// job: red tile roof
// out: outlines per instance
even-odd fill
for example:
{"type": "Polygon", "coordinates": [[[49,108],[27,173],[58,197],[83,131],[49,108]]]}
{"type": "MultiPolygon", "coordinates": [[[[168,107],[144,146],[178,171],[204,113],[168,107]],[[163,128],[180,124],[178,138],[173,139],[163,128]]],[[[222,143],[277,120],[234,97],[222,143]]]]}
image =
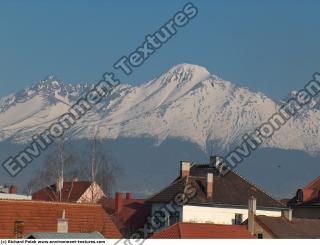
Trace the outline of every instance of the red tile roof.
{"type": "Polygon", "coordinates": [[[320,176],[314,180],[310,182],[307,186],[301,189],[298,189],[296,195],[292,199],[288,201],[288,205],[291,206],[295,206],[314,205],[318,205],[320,202],[320,176]],[[301,199],[303,200],[298,200],[301,199]]]}
{"type": "Polygon", "coordinates": [[[69,232],[89,232],[98,231],[107,238],[120,238],[121,234],[106,212],[104,210],[101,205],[85,204],[60,203],[56,202],[28,201],[18,201],[0,200],[0,238],[15,238],[15,234],[14,229],[16,221],[21,221],[24,223],[23,236],[31,232],[57,232],[57,219],[62,217],[63,210],[65,210],[66,217],[68,220],[69,228],[69,232]]]}
{"type": "Polygon", "coordinates": [[[320,189],[320,176],[318,176],[315,180],[311,181],[305,188],[312,189],[320,189]]]}
{"type": "Polygon", "coordinates": [[[225,225],[217,224],[195,223],[178,223],[169,227],[154,234],[151,238],[154,239],[250,239],[255,238],[247,230],[246,226],[238,225],[225,225]]]}
{"type": "MultiPolygon", "coordinates": [[[[63,183],[63,187],[61,191],[61,200],[63,202],[77,202],[79,199],[90,186],[92,182],[88,181],[75,181],[71,182],[65,182],[63,183]]],[[[60,192],[56,192],[56,185],[54,184],[52,185],[44,188],[36,192],[32,195],[32,199],[34,200],[51,201],[59,201],[60,193],[60,192]]]]}
{"type": "Polygon", "coordinates": [[[111,217],[114,222],[117,226],[120,231],[127,232],[131,232],[135,231],[143,226],[146,221],[146,217],[151,213],[151,203],[145,203],[145,200],[141,199],[122,199],[123,206],[119,214],[116,210],[115,205],[115,199],[111,198],[103,198],[99,201],[102,205],[105,210],[111,217]]]}

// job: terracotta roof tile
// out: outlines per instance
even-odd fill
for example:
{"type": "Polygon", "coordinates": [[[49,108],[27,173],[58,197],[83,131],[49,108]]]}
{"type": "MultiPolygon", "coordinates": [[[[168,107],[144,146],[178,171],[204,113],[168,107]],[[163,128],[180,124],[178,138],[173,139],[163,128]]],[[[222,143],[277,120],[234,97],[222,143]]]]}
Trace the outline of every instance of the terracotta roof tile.
{"type": "Polygon", "coordinates": [[[320,176],[318,176],[318,177],[309,183],[305,188],[310,189],[320,189],[320,176]]]}
{"type": "Polygon", "coordinates": [[[105,210],[112,218],[112,219],[117,226],[119,230],[123,230],[125,227],[127,231],[134,231],[142,227],[146,221],[146,217],[151,214],[151,204],[146,202],[142,199],[129,199],[131,200],[124,199],[122,200],[123,206],[119,213],[116,212],[115,205],[115,199],[111,198],[104,198],[99,201],[102,205],[105,210]]]}
{"type": "MultiPolygon", "coordinates": [[[[89,187],[90,187],[91,183],[90,181],[74,181],[72,182],[65,182],[63,183],[63,187],[61,191],[61,200],[63,202],[77,202],[79,199],[89,187]]],[[[32,195],[32,199],[34,200],[51,201],[58,201],[59,199],[59,194],[60,192],[56,192],[56,185],[54,184],[52,185],[44,188],[36,192],[32,195]]]]}
{"type": "Polygon", "coordinates": [[[307,205],[308,206],[319,205],[320,199],[320,176],[319,176],[308,184],[305,188],[297,190],[296,194],[292,199],[288,201],[288,206],[303,206],[307,205]],[[303,200],[298,200],[301,199],[303,200]]]}
{"type": "Polygon", "coordinates": [[[247,231],[246,226],[238,225],[226,225],[198,223],[178,223],[154,234],[151,238],[156,239],[246,239],[255,238],[247,231]]]}
{"type": "Polygon", "coordinates": [[[23,221],[24,224],[23,235],[33,232],[57,232],[57,219],[61,218],[63,210],[65,211],[69,226],[69,232],[89,232],[98,231],[107,238],[120,238],[121,234],[110,218],[105,212],[101,205],[85,204],[77,204],[53,202],[31,201],[18,201],[0,200],[0,238],[15,238],[14,226],[16,221],[23,221]]]}

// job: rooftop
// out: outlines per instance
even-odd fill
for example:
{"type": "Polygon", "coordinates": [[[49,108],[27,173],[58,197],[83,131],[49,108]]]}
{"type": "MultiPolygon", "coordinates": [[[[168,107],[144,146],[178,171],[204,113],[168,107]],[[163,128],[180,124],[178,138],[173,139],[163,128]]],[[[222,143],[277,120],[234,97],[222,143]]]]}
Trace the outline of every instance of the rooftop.
{"type": "MultiPolygon", "coordinates": [[[[77,202],[84,193],[91,185],[92,182],[88,181],[69,181],[71,182],[64,181],[62,191],[61,189],[61,201],[66,202],[77,202]]],[[[32,198],[33,200],[52,201],[58,201],[60,197],[60,193],[58,190],[57,192],[56,184],[55,184],[48,186],[34,193],[33,192],[32,198]]]]}
{"type": "Polygon", "coordinates": [[[246,226],[238,225],[228,225],[197,223],[178,223],[169,227],[154,234],[151,238],[154,239],[252,239],[254,238],[247,230],[246,226]]]}
{"type": "Polygon", "coordinates": [[[17,238],[16,231],[17,233],[16,225],[18,221],[21,228],[19,232],[23,236],[33,232],[57,232],[57,220],[62,217],[63,210],[65,210],[66,218],[68,221],[69,232],[82,233],[87,233],[96,231],[101,233],[105,238],[119,238],[122,236],[109,216],[104,210],[101,205],[87,204],[63,203],[55,202],[35,201],[17,200],[19,201],[7,200],[0,200],[0,238],[17,238]]]}
{"type": "Polygon", "coordinates": [[[264,216],[260,215],[255,217],[255,221],[271,235],[275,238],[284,238],[289,239],[296,238],[305,239],[316,238],[320,238],[320,219],[312,219],[294,218],[290,221],[283,217],[276,217],[264,216]]]}
{"type": "Polygon", "coordinates": [[[151,213],[151,204],[147,203],[142,199],[122,199],[122,202],[120,211],[117,211],[116,202],[116,198],[108,198],[104,197],[98,202],[101,203],[106,212],[110,215],[112,219],[117,226],[119,230],[125,233],[129,231],[134,231],[142,227],[146,221],[146,217],[151,213]]]}
{"type": "Polygon", "coordinates": [[[99,232],[83,233],[66,233],[48,232],[35,232],[27,234],[25,238],[30,239],[104,239],[104,237],[99,232]]]}
{"type": "Polygon", "coordinates": [[[320,206],[320,176],[319,176],[308,184],[303,188],[297,190],[296,194],[292,199],[288,201],[288,205],[291,206],[320,206]]]}
{"type": "Polygon", "coordinates": [[[252,196],[256,197],[258,207],[279,208],[284,208],[284,205],[262,190],[234,171],[230,171],[225,175],[220,175],[216,168],[208,164],[196,164],[190,168],[190,172],[188,176],[176,178],[173,182],[159,192],[154,195],[148,200],[151,202],[169,202],[174,199],[174,196],[179,193],[183,193],[185,186],[191,184],[196,190],[196,194],[192,199],[188,201],[188,204],[203,205],[230,205],[247,206],[248,198],[252,196]],[[212,173],[213,175],[212,197],[208,198],[206,194],[206,177],[207,173],[212,173]]]}

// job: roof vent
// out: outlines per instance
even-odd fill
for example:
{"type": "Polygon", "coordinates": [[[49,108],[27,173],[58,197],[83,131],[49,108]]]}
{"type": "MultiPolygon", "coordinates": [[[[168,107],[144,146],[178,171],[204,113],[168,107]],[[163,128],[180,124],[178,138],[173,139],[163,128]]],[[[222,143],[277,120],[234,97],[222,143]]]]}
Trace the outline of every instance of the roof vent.
{"type": "Polygon", "coordinates": [[[282,217],[286,218],[288,221],[292,221],[292,209],[288,208],[290,209],[284,210],[282,212],[282,217]]]}
{"type": "Polygon", "coordinates": [[[60,233],[68,233],[68,219],[66,219],[65,214],[65,210],[63,210],[62,213],[62,217],[58,219],[57,228],[57,232],[60,233]]]}
{"type": "Polygon", "coordinates": [[[222,157],[218,156],[214,155],[216,156],[210,156],[210,166],[216,170],[217,170],[220,175],[222,175],[226,174],[229,170],[229,169],[225,163],[224,159],[222,157]]]}
{"type": "Polygon", "coordinates": [[[251,196],[248,201],[248,231],[253,235],[255,231],[255,222],[256,208],[256,198],[253,196],[251,196]]]}
{"type": "Polygon", "coordinates": [[[210,199],[212,198],[213,194],[213,174],[211,173],[207,173],[206,182],[206,190],[207,198],[210,199]]]}
{"type": "Polygon", "coordinates": [[[186,161],[180,161],[180,177],[182,178],[188,176],[190,172],[190,162],[186,161]]]}
{"type": "Polygon", "coordinates": [[[12,194],[16,194],[17,192],[17,187],[15,185],[11,185],[9,188],[9,193],[12,194]]]}
{"type": "Polygon", "coordinates": [[[16,220],[14,223],[14,230],[15,238],[23,238],[24,226],[24,221],[20,220],[16,220]]]}
{"type": "Polygon", "coordinates": [[[123,204],[122,193],[120,192],[116,192],[115,199],[115,208],[117,213],[118,213],[122,210],[123,204]]]}

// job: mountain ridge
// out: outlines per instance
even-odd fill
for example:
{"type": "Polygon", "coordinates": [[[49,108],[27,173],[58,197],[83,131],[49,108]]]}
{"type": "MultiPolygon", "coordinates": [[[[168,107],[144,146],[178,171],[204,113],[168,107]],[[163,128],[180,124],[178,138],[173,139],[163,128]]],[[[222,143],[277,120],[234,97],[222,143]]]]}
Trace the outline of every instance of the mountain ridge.
{"type": "MultiPolygon", "coordinates": [[[[210,151],[213,147],[219,149],[229,149],[234,145],[240,142],[242,135],[252,131],[263,123],[281,106],[281,102],[277,102],[260,92],[254,92],[247,88],[239,86],[209,73],[204,67],[188,64],[181,64],[173,67],[155,79],[137,86],[121,84],[105,99],[78,121],[68,133],[68,137],[75,138],[90,138],[93,131],[98,130],[98,137],[102,138],[115,139],[121,137],[149,137],[155,139],[158,145],[169,137],[178,138],[195,143],[205,151],[210,151]]],[[[89,84],[66,84],[53,76],[49,77],[19,92],[0,99],[0,141],[9,139],[17,143],[24,143],[31,139],[32,135],[45,129],[93,86],[89,84]]],[[[311,109],[303,112],[293,118],[285,125],[268,141],[264,143],[263,147],[298,150],[302,150],[311,154],[320,154],[320,133],[317,125],[320,118],[320,111],[315,107],[311,107],[311,109]]]]}

